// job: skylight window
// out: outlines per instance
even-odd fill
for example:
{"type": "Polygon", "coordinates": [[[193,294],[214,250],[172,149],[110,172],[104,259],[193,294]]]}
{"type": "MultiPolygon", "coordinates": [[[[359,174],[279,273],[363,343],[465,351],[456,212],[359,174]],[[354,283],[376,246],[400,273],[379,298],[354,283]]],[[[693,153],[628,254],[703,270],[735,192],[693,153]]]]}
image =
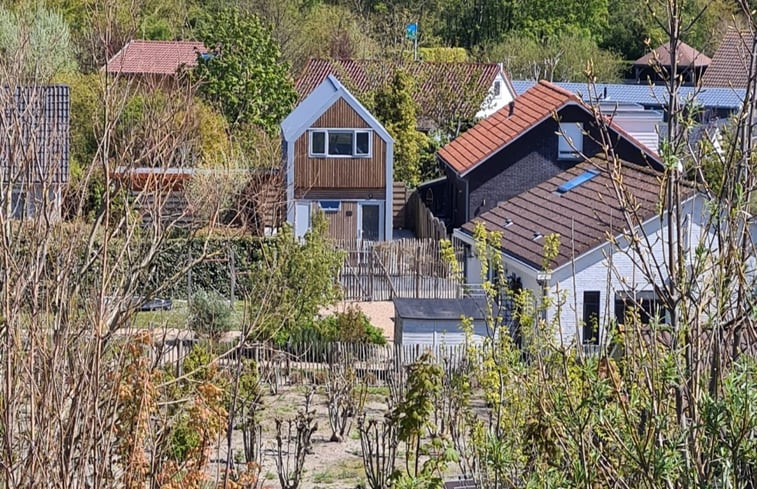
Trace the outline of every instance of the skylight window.
{"type": "Polygon", "coordinates": [[[595,177],[599,175],[599,171],[595,170],[588,170],[583,173],[575,177],[561,185],[557,188],[557,192],[562,194],[567,192],[587,182],[595,177]]]}

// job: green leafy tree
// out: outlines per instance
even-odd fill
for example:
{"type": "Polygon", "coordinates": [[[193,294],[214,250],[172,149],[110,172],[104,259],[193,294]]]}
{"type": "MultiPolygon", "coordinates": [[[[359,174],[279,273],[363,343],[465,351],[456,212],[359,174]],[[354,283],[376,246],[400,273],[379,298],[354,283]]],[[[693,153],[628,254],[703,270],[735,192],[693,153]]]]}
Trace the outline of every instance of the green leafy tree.
{"type": "Polygon", "coordinates": [[[295,237],[290,225],[285,224],[277,233],[275,237],[264,244],[261,251],[261,258],[250,272],[252,288],[248,298],[250,306],[250,317],[256,320],[255,333],[261,340],[275,339],[279,344],[299,335],[303,329],[312,327],[317,314],[322,307],[333,305],[341,296],[337,278],[343,262],[343,253],[335,249],[327,237],[328,223],[320,212],[313,215],[312,226],[302,241],[295,237]]]}
{"type": "Polygon", "coordinates": [[[225,9],[204,18],[197,31],[198,36],[210,50],[209,55],[201,57],[195,70],[195,75],[201,82],[201,93],[222,112],[233,127],[245,124],[258,125],[270,133],[275,133],[280,122],[292,109],[296,96],[286,63],[281,62],[281,54],[270,34],[255,15],[246,15],[232,9],[225,9]]]}
{"type": "Polygon", "coordinates": [[[76,67],[68,25],[61,15],[40,5],[33,8],[23,8],[22,4],[16,9],[0,8],[0,54],[3,59],[15,59],[20,56],[24,60],[20,63],[23,68],[22,79],[47,82],[57,74],[75,71],[76,67]]]}
{"type": "Polygon", "coordinates": [[[418,123],[416,113],[417,107],[411,93],[412,80],[408,74],[401,70],[397,70],[389,82],[375,93],[373,107],[375,115],[383,124],[394,139],[394,180],[403,181],[413,186],[418,184],[423,173],[420,163],[423,151],[429,144],[426,136],[417,129],[418,123]]]}

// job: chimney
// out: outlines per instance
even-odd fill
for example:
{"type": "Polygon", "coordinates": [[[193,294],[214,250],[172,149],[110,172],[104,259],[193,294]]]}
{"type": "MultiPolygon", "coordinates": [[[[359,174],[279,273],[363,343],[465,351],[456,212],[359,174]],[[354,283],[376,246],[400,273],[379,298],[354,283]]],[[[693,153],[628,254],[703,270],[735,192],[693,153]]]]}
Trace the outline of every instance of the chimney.
{"type": "Polygon", "coordinates": [[[515,107],[515,102],[514,100],[509,103],[509,112],[508,117],[509,117],[513,116],[515,107]]]}
{"type": "Polygon", "coordinates": [[[607,100],[608,95],[607,92],[607,86],[605,86],[603,90],[603,100],[607,100]]]}

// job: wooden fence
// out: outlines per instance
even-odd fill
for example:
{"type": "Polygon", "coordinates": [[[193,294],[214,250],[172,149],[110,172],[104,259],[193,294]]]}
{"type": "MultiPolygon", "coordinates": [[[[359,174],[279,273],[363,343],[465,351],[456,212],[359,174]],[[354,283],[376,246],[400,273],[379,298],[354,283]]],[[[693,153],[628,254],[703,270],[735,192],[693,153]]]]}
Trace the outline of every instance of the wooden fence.
{"type": "Polygon", "coordinates": [[[412,224],[413,229],[416,237],[420,239],[429,238],[437,241],[443,239],[448,238],[447,228],[445,223],[434,215],[422,201],[417,191],[410,196],[406,206],[406,211],[412,224]]]}
{"type": "MultiPolygon", "coordinates": [[[[231,368],[241,357],[255,362],[261,381],[273,387],[292,385],[312,384],[317,385],[325,383],[330,369],[336,365],[350,366],[361,381],[369,386],[382,386],[401,375],[406,367],[416,361],[426,352],[430,352],[434,360],[449,374],[462,367],[472,351],[461,345],[378,345],[354,343],[316,343],[288,345],[278,348],[263,344],[246,345],[240,349],[233,347],[224,354],[220,354],[219,365],[223,368],[231,368]]],[[[176,375],[184,374],[182,367],[184,359],[199,342],[188,340],[171,340],[159,345],[159,363],[174,369],[176,375]]]]}
{"type": "Polygon", "coordinates": [[[404,239],[387,242],[336,242],[335,245],[346,252],[345,261],[339,277],[344,293],[344,299],[366,301],[387,301],[396,297],[409,298],[454,298],[461,297],[463,293],[463,285],[453,273],[453,267],[442,255],[442,249],[439,241],[428,239],[404,239]]]}
{"type": "Polygon", "coordinates": [[[393,187],[392,212],[393,220],[393,227],[396,229],[410,227],[409,220],[407,214],[407,204],[412,192],[404,182],[394,182],[393,187]]]}

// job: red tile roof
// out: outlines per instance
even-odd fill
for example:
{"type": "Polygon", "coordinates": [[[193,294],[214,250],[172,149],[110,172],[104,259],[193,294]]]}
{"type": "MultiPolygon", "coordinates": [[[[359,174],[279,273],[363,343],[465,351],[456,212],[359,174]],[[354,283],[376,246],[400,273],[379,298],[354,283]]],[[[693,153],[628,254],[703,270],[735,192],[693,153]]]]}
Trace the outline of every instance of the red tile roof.
{"type": "Polygon", "coordinates": [[[198,54],[203,54],[208,51],[201,42],[177,41],[156,41],[134,40],[128,43],[114,56],[108,61],[106,68],[108,73],[155,75],[174,75],[181,66],[192,67],[196,65],[198,54]]]}
{"type": "MultiPolygon", "coordinates": [[[[506,253],[541,270],[544,251],[544,236],[556,233],[561,235],[557,258],[549,265],[553,268],[560,266],[606,242],[608,234],[617,236],[626,228],[621,206],[614,191],[609,163],[600,157],[583,162],[539,185],[504,202],[463,225],[463,230],[472,234],[476,223],[481,222],[488,231],[498,231],[502,233],[501,247],[506,253]],[[589,170],[597,171],[598,175],[564,193],[556,192],[559,186],[589,170]]],[[[649,167],[621,161],[620,176],[627,195],[632,195],[642,222],[652,218],[658,209],[661,173],[649,167]]],[[[691,197],[695,192],[694,186],[682,185],[683,198],[691,197]]]]}
{"type": "MultiPolygon", "coordinates": [[[[338,59],[319,59],[311,58],[296,82],[295,87],[302,101],[331,74],[335,76],[354,94],[358,97],[381,87],[394,73],[397,68],[405,69],[416,82],[413,96],[419,105],[422,118],[434,119],[446,108],[462,101],[461,112],[469,112],[471,117],[478,112],[494,80],[501,71],[501,66],[495,63],[421,62],[408,62],[404,63],[372,60],[338,59]]],[[[504,75],[510,91],[515,94],[509,79],[504,75]]]]}
{"type": "Polygon", "coordinates": [[[701,86],[746,88],[753,38],[749,33],[742,32],[730,28],[714,55],[710,66],[706,69],[701,81],[701,86]]]}
{"type": "MultiPolygon", "coordinates": [[[[697,67],[708,66],[712,59],[700,52],[683,42],[679,42],[677,52],[678,65],[683,68],[686,67],[697,67]]],[[[671,66],[671,54],[670,43],[666,43],[658,47],[637,60],[633,64],[637,66],[648,66],[653,62],[658,63],[662,66],[671,66]]]]}
{"type": "Polygon", "coordinates": [[[438,155],[457,172],[462,173],[472,168],[510,143],[540,122],[552,116],[555,112],[568,103],[582,104],[575,94],[546,81],[541,81],[516,98],[513,104],[504,107],[480,122],[439,150],[438,155]]]}

